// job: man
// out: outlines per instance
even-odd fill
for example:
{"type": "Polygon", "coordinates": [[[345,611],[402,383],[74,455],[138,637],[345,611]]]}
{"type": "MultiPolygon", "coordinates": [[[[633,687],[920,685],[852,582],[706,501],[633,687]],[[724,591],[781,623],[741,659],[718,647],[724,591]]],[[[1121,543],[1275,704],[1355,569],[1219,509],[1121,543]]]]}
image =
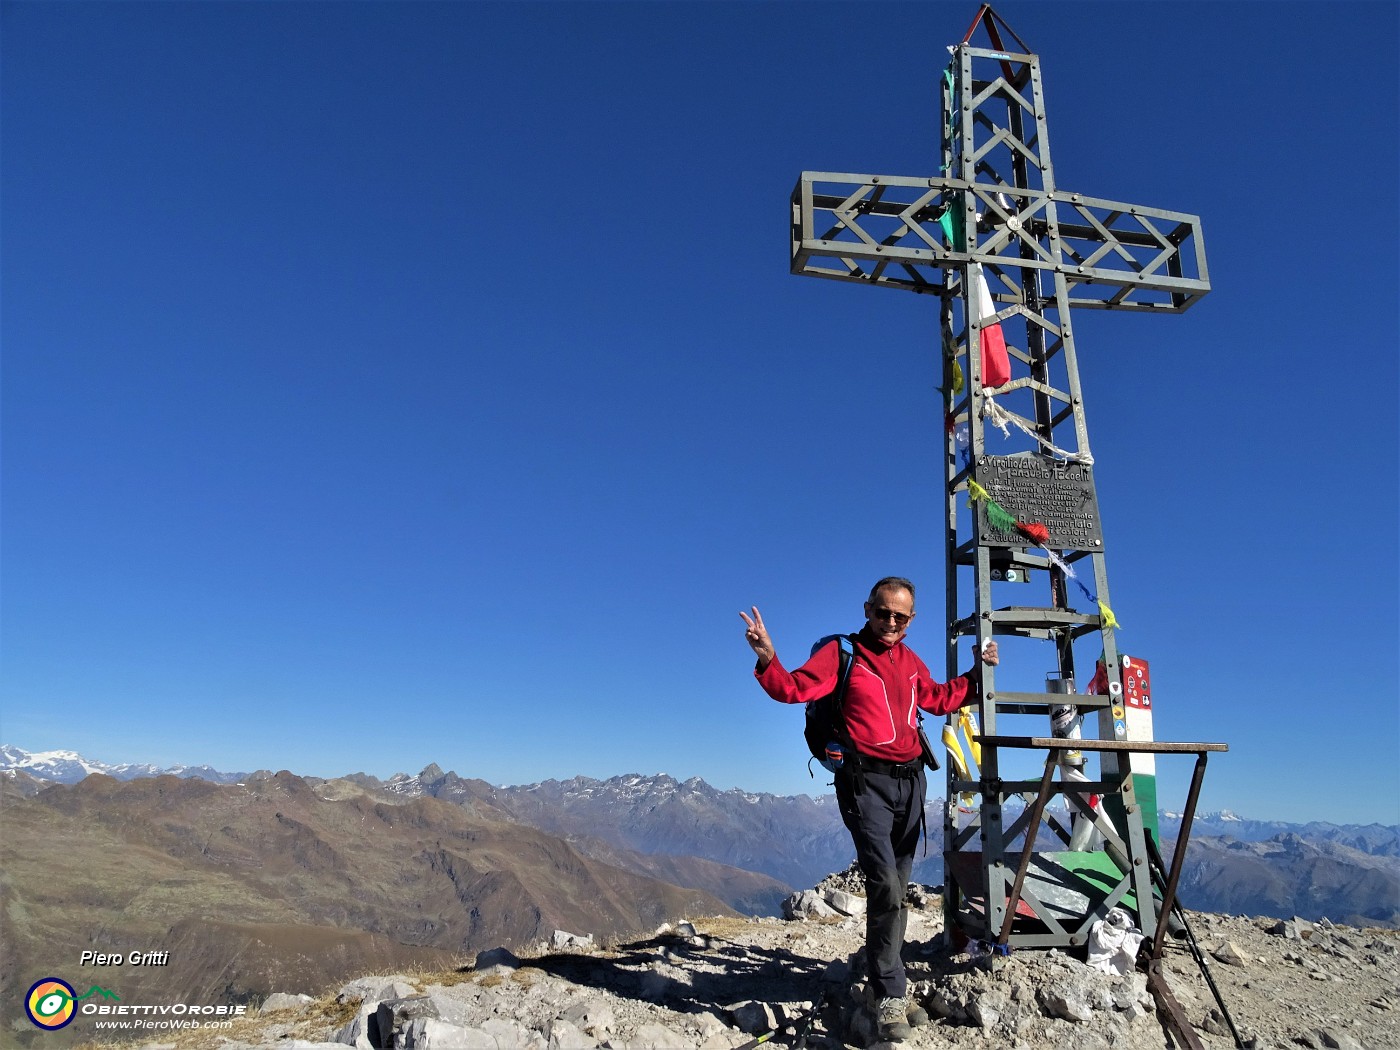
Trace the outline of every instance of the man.
{"type": "MultiPolygon", "coordinates": [[[[926,783],[917,728],[917,708],[942,716],[976,699],[979,667],[943,685],[934,680],[924,662],[902,642],[914,617],[914,585],[907,579],[889,576],[876,583],[864,605],[866,624],[853,639],[854,658],[843,704],[845,729],[855,753],[848,751],[835,779],[839,809],[853,840],[867,887],[866,958],[881,1040],[896,1041],[910,1037],[910,1016],[921,1023],[927,1015],[909,1008],[902,950],[907,919],[905,896],[922,823],[926,783]]],[[[750,614],[740,613],[746,624],[746,639],[758,658],[754,674],[770,697],[783,703],[807,703],[831,693],[838,685],[840,644],[834,640],[819,648],[808,661],[791,673],[781,663],[757,606],[750,614]]],[[[997,643],[989,641],[978,658],[989,666],[998,664],[997,643]]]]}

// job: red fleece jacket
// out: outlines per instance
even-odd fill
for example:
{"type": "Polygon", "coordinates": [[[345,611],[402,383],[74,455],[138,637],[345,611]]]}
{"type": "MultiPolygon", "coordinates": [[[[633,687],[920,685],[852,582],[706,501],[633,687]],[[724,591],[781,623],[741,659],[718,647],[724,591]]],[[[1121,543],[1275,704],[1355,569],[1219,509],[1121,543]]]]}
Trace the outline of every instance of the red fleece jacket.
{"type": "MultiPolygon", "coordinates": [[[[892,647],[882,645],[865,629],[855,636],[854,659],[844,705],[848,734],[861,753],[890,762],[908,762],[920,756],[915,707],[942,716],[970,702],[975,696],[974,684],[979,674],[975,669],[943,685],[934,680],[924,662],[901,642],[892,647]]],[[[818,650],[805,664],[790,673],[775,656],[763,670],[755,670],[756,679],[772,699],[785,703],[808,703],[830,693],[837,685],[839,666],[839,644],[835,639],[818,650]]]]}

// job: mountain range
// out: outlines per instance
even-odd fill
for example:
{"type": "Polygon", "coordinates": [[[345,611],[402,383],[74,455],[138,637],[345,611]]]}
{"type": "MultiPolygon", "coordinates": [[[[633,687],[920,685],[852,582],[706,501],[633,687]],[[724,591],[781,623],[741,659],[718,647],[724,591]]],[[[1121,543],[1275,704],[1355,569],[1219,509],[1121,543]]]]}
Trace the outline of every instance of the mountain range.
{"type": "Polygon", "coordinates": [[[485,947],[536,944],[560,930],[614,939],[653,931],[658,924],[691,915],[735,914],[715,896],[592,858],[561,839],[516,822],[487,805],[422,796],[386,798],[346,780],[310,781],[287,772],[252,774],[236,785],[165,775],[120,781],[98,772],[74,784],[43,784],[21,770],[0,778],[5,833],[0,838],[0,1010],[12,1014],[35,975],[99,976],[77,969],[81,953],[170,952],[171,970],[121,968],[121,993],[128,1001],[247,1002],[280,987],[317,989],[375,967],[458,967],[485,947]]]}
{"type": "MultiPolygon", "coordinates": [[[[601,781],[582,777],[500,789],[478,781],[463,781],[432,766],[417,777],[398,775],[384,785],[389,789],[410,795],[420,792],[443,798],[470,798],[493,805],[525,824],[568,837],[587,852],[587,841],[602,841],[645,855],[687,855],[760,872],[795,887],[805,887],[852,863],[853,850],[832,797],[788,797],[718,790],[697,779],[680,782],[669,776],[624,775],[601,781]]],[[[1400,827],[1246,820],[1228,813],[1199,815],[1194,822],[1179,894],[1194,909],[1239,915],[1293,915],[1365,925],[1400,926],[1400,827]]],[[[914,880],[935,886],[943,881],[941,799],[929,800],[928,843],[915,860],[914,880]]],[[[1159,824],[1168,857],[1180,828],[1180,816],[1163,814],[1159,824]]],[[[733,906],[753,913],[753,902],[729,901],[733,906]]]]}
{"type": "MultiPolygon", "coordinates": [[[[583,777],[504,787],[446,772],[434,763],[415,775],[401,773],[383,781],[361,772],[333,781],[304,778],[320,790],[354,790],[381,800],[432,799],[466,807],[561,838],[582,855],[636,874],[702,890],[749,914],[773,914],[791,888],[809,886],[852,862],[852,848],[831,796],[784,796],[714,788],[698,777],[683,782],[666,775],[628,774],[601,780],[583,777]]],[[[1224,811],[1196,816],[1181,891],[1190,907],[1233,914],[1297,914],[1303,917],[1400,925],[1400,826],[1255,821],[1224,811]]],[[[24,770],[47,780],[72,783],[95,771],[126,780],[157,772],[227,784],[271,774],[224,774],[198,766],[156,771],[147,766],[109,766],[66,751],[30,754],[14,747],[0,748],[0,771],[24,770]]],[[[914,879],[936,885],[942,881],[941,800],[929,800],[929,842],[916,863],[914,879]]],[[[1169,848],[1180,827],[1179,814],[1161,813],[1160,830],[1169,848]]]]}
{"type": "Polygon", "coordinates": [[[158,767],[150,764],[126,764],[114,765],[87,759],[74,751],[60,750],[32,753],[10,745],[0,745],[0,772],[23,771],[40,780],[69,784],[77,782],[94,773],[101,773],[119,780],[126,780],[163,775],[172,775],[183,778],[196,778],[222,784],[235,783],[247,777],[247,773],[222,773],[206,765],[192,766],[158,767]]]}
{"type": "Polygon", "coordinates": [[[850,840],[837,811],[834,797],[783,796],[713,788],[700,778],[680,782],[667,775],[628,774],[601,781],[583,777],[511,787],[494,787],[481,781],[465,781],[432,765],[416,777],[398,776],[386,783],[385,788],[412,796],[419,793],[454,800],[469,798],[497,807],[521,823],[572,839],[582,836],[648,855],[694,856],[736,868],[764,873],[789,887],[808,887],[832,871],[845,868],[854,857],[850,840]]]}
{"type": "MultiPolygon", "coordinates": [[[[1296,835],[1307,841],[1343,845],[1373,857],[1400,857],[1400,827],[1373,823],[1362,825],[1321,822],[1294,823],[1258,820],[1240,817],[1228,811],[1217,813],[1197,814],[1192,825],[1193,842],[1197,836],[1229,838],[1244,842],[1259,842],[1276,838],[1281,835],[1296,835]]],[[[1163,838],[1175,840],[1180,827],[1181,815],[1163,812],[1159,816],[1159,827],[1163,838]]]]}

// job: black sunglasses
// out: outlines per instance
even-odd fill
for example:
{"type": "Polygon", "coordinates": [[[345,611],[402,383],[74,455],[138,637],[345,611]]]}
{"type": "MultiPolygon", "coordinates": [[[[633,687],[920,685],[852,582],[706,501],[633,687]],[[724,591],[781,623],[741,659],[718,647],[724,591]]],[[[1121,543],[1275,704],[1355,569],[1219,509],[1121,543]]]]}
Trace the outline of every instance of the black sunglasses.
{"type": "Polygon", "coordinates": [[[908,624],[913,617],[909,614],[905,614],[883,607],[872,607],[871,612],[871,618],[877,620],[886,620],[891,621],[897,626],[903,626],[908,624]]]}

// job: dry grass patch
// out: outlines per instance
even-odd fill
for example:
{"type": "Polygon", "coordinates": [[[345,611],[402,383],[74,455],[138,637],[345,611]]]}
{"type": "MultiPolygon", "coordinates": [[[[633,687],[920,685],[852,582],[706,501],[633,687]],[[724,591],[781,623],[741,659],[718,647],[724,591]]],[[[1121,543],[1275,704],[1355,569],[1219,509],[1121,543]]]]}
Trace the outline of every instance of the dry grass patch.
{"type": "Polygon", "coordinates": [[[698,933],[726,939],[733,939],[750,931],[757,923],[757,919],[740,916],[733,917],[725,916],[717,916],[691,921],[698,933]]]}
{"type": "MultiPolygon", "coordinates": [[[[338,1002],[334,996],[326,996],[313,1002],[306,1007],[307,1013],[298,1016],[297,1024],[298,1028],[313,1026],[338,1029],[353,1020],[359,1009],[362,1001],[353,999],[345,1003],[338,1002]]],[[[282,1011],[275,1011],[274,1015],[282,1011]]]]}

